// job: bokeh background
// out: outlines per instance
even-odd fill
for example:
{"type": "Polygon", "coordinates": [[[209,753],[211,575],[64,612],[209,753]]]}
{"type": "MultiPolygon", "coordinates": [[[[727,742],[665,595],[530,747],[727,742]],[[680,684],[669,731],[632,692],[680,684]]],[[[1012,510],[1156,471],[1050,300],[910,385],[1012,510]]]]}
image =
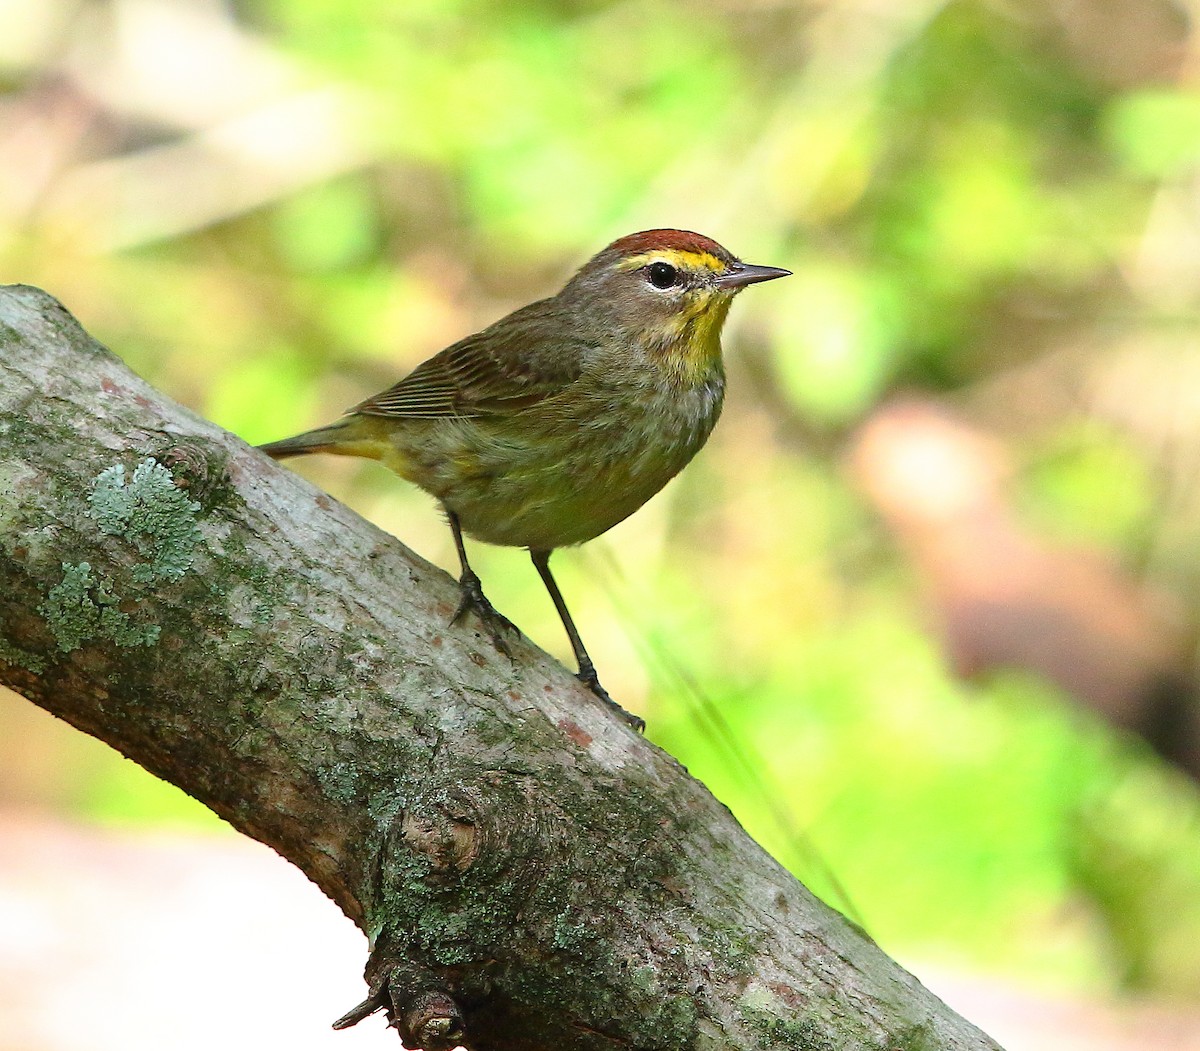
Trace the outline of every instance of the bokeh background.
{"type": "MultiPolygon", "coordinates": [[[[587,548],[558,556],[555,568],[607,687],[798,876],[936,986],[972,990],[994,1031],[1028,1020],[1009,1047],[1200,1047],[1200,716],[1195,697],[1200,568],[1200,6],[1190,0],[596,0],[0,0],[0,280],[43,286],[151,383],[253,443],[323,423],[456,338],[555,288],[609,239],[650,225],[700,229],[748,260],[796,272],[737,301],[726,336],[730,396],[719,429],[695,464],[642,512],[587,548]]],[[[1,695],[0,728],[0,1049],[188,1046],[225,1030],[241,979],[208,1000],[128,1013],[120,981],[74,1016],[54,946],[99,937],[96,960],[133,945],[173,974],[173,946],[132,939],[139,915],[205,918],[187,937],[198,940],[260,892],[259,916],[291,897],[252,888],[271,860],[220,863],[243,854],[207,811],[12,695],[1,695]],[[147,865],[174,865],[178,895],[155,912],[147,865]],[[86,926],[95,913],[117,918],[103,934],[86,926]],[[121,1018],[111,1045],[97,1019],[121,1018]]],[[[443,567],[456,566],[448,532],[429,500],[372,465],[312,459],[294,467],[443,567]]],[[[476,547],[472,556],[494,602],[541,644],[570,660],[556,617],[523,553],[476,547]]],[[[231,955],[280,953],[274,934],[245,947],[239,920],[221,934],[210,971],[231,955]]],[[[320,1008],[324,1021],[352,1005],[360,990],[351,974],[320,1008]]],[[[285,910],[272,930],[298,930],[285,910]]]]}

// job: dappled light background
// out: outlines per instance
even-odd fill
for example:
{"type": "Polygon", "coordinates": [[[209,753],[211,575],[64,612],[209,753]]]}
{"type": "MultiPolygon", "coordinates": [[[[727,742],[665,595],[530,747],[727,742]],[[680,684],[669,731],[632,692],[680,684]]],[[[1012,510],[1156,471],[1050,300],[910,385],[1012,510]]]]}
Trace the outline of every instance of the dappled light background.
{"type": "MultiPolygon", "coordinates": [[[[1185,1010],[1200,997],[1200,732],[1195,685],[1200,582],[1200,9],[1191,0],[1075,3],[1070,0],[618,0],[0,0],[0,280],[41,285],[155,386],[253,443],[322,424],[454,340],[556,287],[616,235],[655,225],[700,229],[751,262],[788,267],[796,276],[740,297],[726,333],[730,393],[721,425],[699,459],[645,510],[586,548],[558,556],[555,568],[607,687],[794,872],[917,972],[981,975],[1067,997],[1168,1000],[1185,1010]]],[[[10,695],[0,698],[0,812],[211,834],[216,818],[10,695]]],[[[449,533],[429,499],[374,465],[312,458],[293,467],[442,566],[456,567],[449,533]]],[[[556,616],[522,552],[474,548],[490,598],[540,644],[570,661],[556,616]]],[[[1200,1022],[1167,1045],[1200,1049],[1200,1022]]],[[[1156,1046],[1149,1023],[1132,1046],[1156,1046]]]]}

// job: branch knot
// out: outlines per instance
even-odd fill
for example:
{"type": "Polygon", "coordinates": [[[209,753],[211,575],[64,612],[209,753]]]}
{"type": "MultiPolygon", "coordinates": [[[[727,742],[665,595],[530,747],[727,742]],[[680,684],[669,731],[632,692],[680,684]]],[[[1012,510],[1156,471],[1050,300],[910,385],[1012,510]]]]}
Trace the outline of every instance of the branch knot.
{"type": "Polygon", "coordinates": [[[376,970],[370,981],[370,992],[367,999],[333,1023],[335,1030],[347,1029],[380,1010],[385,1012],[389,1026],[395,1028],[404,1046],[415,1051],[450,1051],[461,1044],[464,1038],[464,1024],[461,1010],[453,997],[430,971],[410,962],[392,959],[380,960],[373,954],[367,971],[376,970]]]}

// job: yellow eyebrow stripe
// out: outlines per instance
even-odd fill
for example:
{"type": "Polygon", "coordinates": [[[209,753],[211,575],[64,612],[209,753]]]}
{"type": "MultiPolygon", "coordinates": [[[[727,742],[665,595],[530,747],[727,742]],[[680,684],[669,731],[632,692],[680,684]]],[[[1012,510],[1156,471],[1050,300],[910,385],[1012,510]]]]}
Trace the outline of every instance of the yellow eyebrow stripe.
{"type": "Polygon", "coordinates": [[[679,269],[695,271],[705,269],[715,272],[725,271],[725,264],[711,253],[686,251],[677,249],[660,249],[621,260],[616,269],[623,271],[634,270],[658,261],[674,264],[679,269]]]}

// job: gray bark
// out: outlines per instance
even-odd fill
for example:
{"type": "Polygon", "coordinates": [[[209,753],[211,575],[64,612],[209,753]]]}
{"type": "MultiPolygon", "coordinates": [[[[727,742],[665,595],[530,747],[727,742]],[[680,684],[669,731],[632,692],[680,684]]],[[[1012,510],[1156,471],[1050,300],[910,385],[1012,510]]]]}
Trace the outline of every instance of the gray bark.
{"type": "Polygon", "coordinates": [[[949,1010],[851,924],[817,900],[747,837],[728,811],[669,756],[631,731],[558,664],[520,639],[511,661],[497,654],[475,624],[448,626],[457,598],[455,581],[305,481],[153,390],[89,337],[56,301],[35,289],[12,286],[0,297],[0,681],[188,792],[301,868],[371,938],[370,999],[349,1020],[382,1007],[411,1047],[493,1049],[983,1049],[997,1046],[949,1010]]]}

